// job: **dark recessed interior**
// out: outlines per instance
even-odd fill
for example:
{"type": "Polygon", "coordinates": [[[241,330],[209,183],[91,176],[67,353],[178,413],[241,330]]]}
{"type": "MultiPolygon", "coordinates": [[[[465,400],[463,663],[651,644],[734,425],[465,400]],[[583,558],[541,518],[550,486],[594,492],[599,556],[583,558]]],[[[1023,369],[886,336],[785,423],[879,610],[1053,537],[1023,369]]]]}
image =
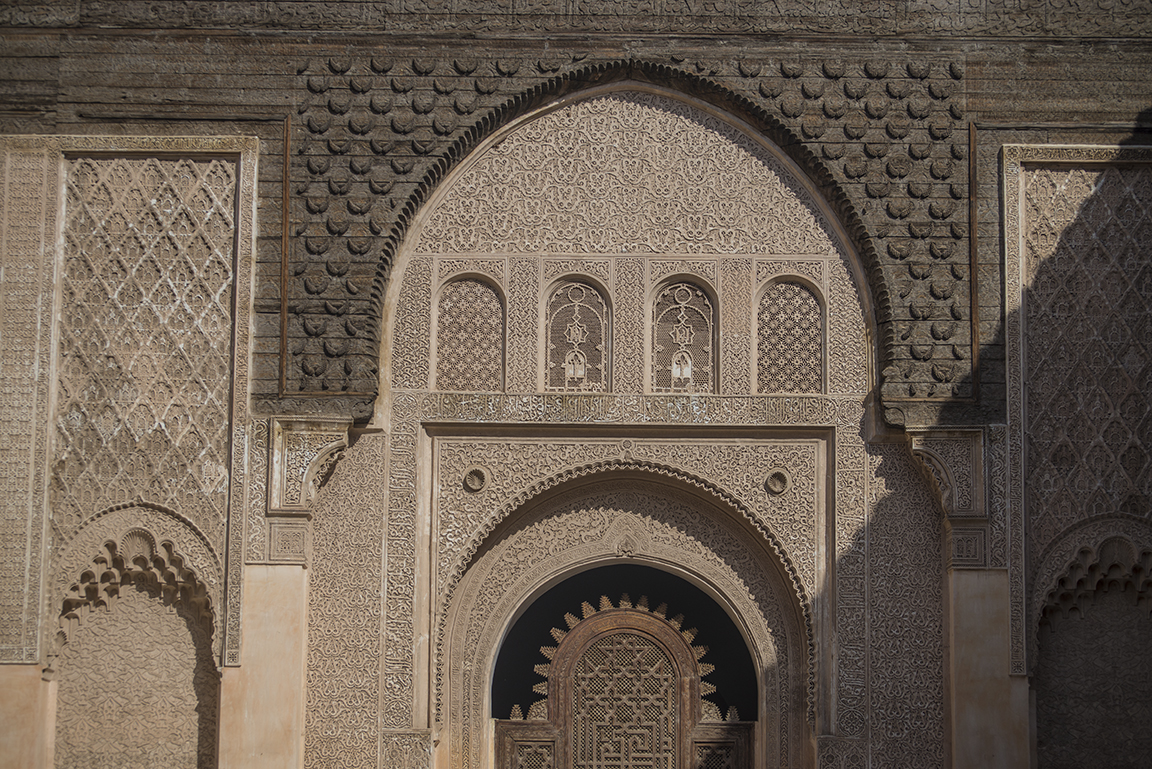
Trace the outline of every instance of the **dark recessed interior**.
{"type": "Polygon", "coordinates": [[[568,629],[563,618],[567,611],[580,618],[582,601],[598,607],[601,594],[606,596],[617,606],[622,593],[627,593],[634,603],[646,595],[652,609],[665,602],[668,606],[668,616],[684,615],[684,627],[699,630],[693,644],[706,646],[710,649],[701,661],[713,663],[715,670],[703,679],[716,685],[716,693],[707,697],[726,715],[730,706],[735,706],[741,720],[755,720],[757,716],[756,676],[751,656],[744,640],[733,621],[715,601],[686,580],[655,568],[635,565],[612,565],[586,571],[555,586],[538,598],[516,622],[500,650],[493,679],[492,704],[494,717],[507,718],[516,704],[526,715],[531,704],[541,697],[532,691],[532,686],[543,679],[534,672],[535,665],[549,662],[539,651],[540,647],[557,645],[550,632],[553,627],[568,629]]]}

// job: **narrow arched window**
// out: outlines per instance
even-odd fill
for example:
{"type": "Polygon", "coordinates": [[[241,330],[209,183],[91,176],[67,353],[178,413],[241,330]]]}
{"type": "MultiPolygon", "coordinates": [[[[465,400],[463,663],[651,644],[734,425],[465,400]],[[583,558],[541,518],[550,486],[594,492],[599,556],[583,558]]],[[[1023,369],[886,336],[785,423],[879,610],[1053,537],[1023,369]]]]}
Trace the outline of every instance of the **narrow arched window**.
{"type": "Polygon", "coordinates": [[[496,392],[503,390],[503,369],[505,333],[503,304],[495,289],[485,282],[474,279],[460,279],[447,284],[442,288],[438,303],[436,357],[436,389],[446,391],[496,392]]]}
{"type": "Polygon", "coordinates": [[[709,296],[697,285],[685,281],[666,286],[657,294],[653,307],[652,346],[652,391],[657,392],[711,393],[715,391],[715,307],[709,296]]]}
{"type": "Polygon", "coordinates": [[[609,390],[608,354],[609,338],[609,311],[603,295],[590,284],[577,281],[568,281],[555,286],[548,299],[546,327],[547,360],[546,389],[554,391],[574,391],[603,392],[609,390]]]}
{"type": "Polygon", "coordinates": [[[783,281],[769,285],[760,300],[758,312],[757,357],[758,393],[819,393],[823,391],[823,333],[822,312],[819,300],[809,288],[799,283],[783,281]]]}

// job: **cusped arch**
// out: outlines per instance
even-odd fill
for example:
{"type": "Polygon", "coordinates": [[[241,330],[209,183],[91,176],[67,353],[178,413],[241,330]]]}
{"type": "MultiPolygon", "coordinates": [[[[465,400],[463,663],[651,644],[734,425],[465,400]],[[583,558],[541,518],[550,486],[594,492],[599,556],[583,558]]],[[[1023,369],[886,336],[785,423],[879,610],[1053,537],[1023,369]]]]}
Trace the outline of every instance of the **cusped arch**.
{"type": "MultiPolygon", "coordinates": [[[[484,117],[455,142],[429,171],[403,207],[385,245],[372,293],[372,312],[380,326],[379,337],[382,342],[380,369],[384,388],[412,389],[411,384],[391,382],[393,345],[402,345],[413,329],[405,327],[391,314],[397,305],[413,298],[399,292],[397,283],[414,278],[404,260],[414,247],[410,242],[424,224],[424,212],[444,187],[444,181],[458,176],[465,161],[556,108],[596,97],[598,92],[640,90],[659,94],[682,104],[696,104],[788,165],[791,178],[802,186],[835,234],[834,239],[844,246],[845,258],[854,263],[852,278],[860,287],[858,299],[863,303],[867,325],[891,317],[890,299],[883,283],[875,250],[855,209],[823,163],[809,151],[792,131],[756,104],[715,83],[664,65],[635,61],[624,61],[594,65],[566,74],[514,98],[484,117]]],[[[887,355],[887,345],[880,345],[881,354],[887,355]]]]}
{"type": "Polygon", "coordinates": [[[1030,672],[1034,670],[1038,657],[1038,642],[1040,625],[1048,611],[1065,611],[1088,594],[1112,581],[1128,582],[1140,595],[1152,588],[1152,582],[1148,570],[1152,565],[1152,524],[1145,520],[1127,516],[1095,519],[1074,526],[1046,548],[1040,559],[1030,591],[1028,623],[1028,665],[1030,672]]]}
{"type": "MultiPolygon", "coordinates": [[[[216,766],[219,698],[219,633],[215,631],[216,613],[210,591],[174,541],[139,521],[127,528],[96,524],[88,532],[120,535],[105,539],[78,574],[74,572],[60,604],[59,626],[49,650],[48,668],[57,683],[55,753],[57,766],[102,765],[155,761],[164,765],[216,766]],[[145,720],[158,725],[167,738],[158,746],[151,735],[131,726],[145,720]]],[[[82,550],[75,540],[71,544],[77,558],[82,550]]]]}
{"type": "Polygon", "coordinates": [[[760,723],[757,744],[761,761],[783,766],[798,765],[806,747],[806,701],[811,702],[811,645],[803,613],[766,540],[725,506],[724,500],[690,484],[676,483],[658,472],[632,473],[621,471],[577,476],[527,500],[513,517],[506,517],[477,552],[442,614],[436,648],[436,721],[442,732],[444,763],[451,766],[481,765],[490,737],[486,731],[490,677],[503,638],[523,608],[556,583],[589,568],[623,562],[655,567],[684,577],[714,598],[744,631],[761,681],[760,723]]]}
{"type": "Polygon", "coordinates": [[[115,590],[122,579],[140,577],[155,585],[175,603],[186,603],[192,613],[202,621],[211,639],[214,660],[219,666],[222,634],[216,626],[223,602],[223,573],[219,559],[205,535],[191,521],[163,506],[137,501],[109,508],[89,517],[66,542],[62,543],[53,562],[54,586],[53,603],[61,608],[60,634],[51,648],[58,650],[67,640],[68,633],[94,603],[102,602],[101,591],[115,590]]]}

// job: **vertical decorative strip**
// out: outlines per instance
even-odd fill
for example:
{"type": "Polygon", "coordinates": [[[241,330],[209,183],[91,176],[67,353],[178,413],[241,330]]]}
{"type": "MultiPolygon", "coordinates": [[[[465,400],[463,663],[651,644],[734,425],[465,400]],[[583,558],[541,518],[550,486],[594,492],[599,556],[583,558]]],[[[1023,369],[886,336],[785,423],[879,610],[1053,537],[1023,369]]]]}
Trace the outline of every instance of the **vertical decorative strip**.
{"type": "Polygon", "coordinates": [[[614,359],[612,368],[614,379],[612,390],[622,394],[639,394],[643,392],[643,373],[645,364],[644,349],[645,325],[645,261],[636,257],[620,257],[615,262],[615,277],[616,293],[613,311],[615,315],[612,326],[614,359]]]}
{"type": "Polygon", "coordinates": [[[0,662],[33,662],[40,658],[39,625],[44,573],[46,431],[50,378],[57,176],[54,153],[8,145],[3,154],[3,186],[0,191],[0,254],[3,260],[0,275],[0,440],[5,448],[0,454],[0,540],[4,549],[0,574],[4,587],[0,594],[0,662]]]}
{"type": "Polygon", "coordinates": [[[540,260],[536,257],[518,257],[509,260],[510,277],[508,291],[508,334],[506,391],[514,393],[536,392],[539,388],[537,371],[538,351],[538,309],[540,301],[540,260]]]}
{"type": "Polygon", "coordinates": [[[753,291],[752,260],[747,258],[728,258],[720,260],[720,314],[721,332],[720,336],[721,394],[726,395],[745,394],[753,390],[751,383],[751,364],[753,304],[753,291]]]}

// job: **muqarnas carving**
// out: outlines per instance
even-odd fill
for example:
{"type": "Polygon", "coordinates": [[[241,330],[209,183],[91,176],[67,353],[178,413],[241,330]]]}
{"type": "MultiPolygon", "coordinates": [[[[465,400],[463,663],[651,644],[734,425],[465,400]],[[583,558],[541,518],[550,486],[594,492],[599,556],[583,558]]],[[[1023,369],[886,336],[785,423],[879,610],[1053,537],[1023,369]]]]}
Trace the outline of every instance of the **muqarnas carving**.
{"type": "Polygon", "coordinates": [[[59,680],[54,765],[63,768],[82,766],[112,769],[130,764],[215,768],[219,679],[212,652],[213,612],[205,586],[168,541],[158,543],[147,529],[130,529],[118,542],[108,541],[64,597],[53,662],[59,680]]]}

